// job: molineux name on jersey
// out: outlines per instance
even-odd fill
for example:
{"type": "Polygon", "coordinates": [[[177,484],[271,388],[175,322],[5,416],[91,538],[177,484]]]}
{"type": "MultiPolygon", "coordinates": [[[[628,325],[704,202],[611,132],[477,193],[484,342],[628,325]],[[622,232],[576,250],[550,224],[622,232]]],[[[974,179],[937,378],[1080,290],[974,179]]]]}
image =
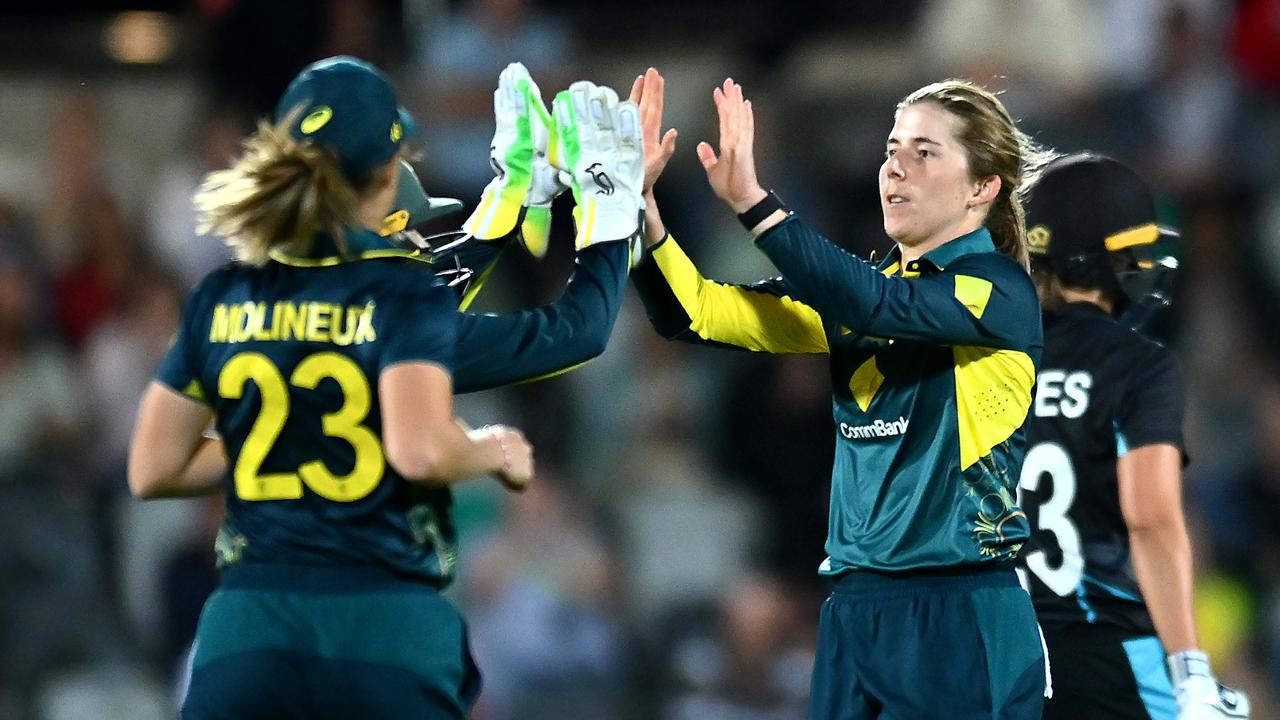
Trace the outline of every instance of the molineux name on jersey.
{"type": "Polygon", "coordinates": [[[1034,406],[1035,417],[1063,417],[1073,420],[1080,417],[1088,410],[1092,378],[1090,373],[1083,371],[1044,370],[1038,374],[1034,406]]]}
{"type": "Polygon", "coordinates": [[[841,422],[839,428],[842,435],[848,439],[863,439],[898,436],[905,434],[910,421],[901,415],[897,420],[886,422],[880,418],[868,425],[854,426],[841,422]]]}
{"type": "Polygon", "coordinates": [[[373,322],[375,304],[344,306],[333,303],[277,301],[270,306],[265,302],[250,301],[236,304],[216,304],[213,310],[209,342],[214,343],[238,343],[252,341],[295,341],[326,342],[341,346],[357,345],[377,340],[373,322]]]}

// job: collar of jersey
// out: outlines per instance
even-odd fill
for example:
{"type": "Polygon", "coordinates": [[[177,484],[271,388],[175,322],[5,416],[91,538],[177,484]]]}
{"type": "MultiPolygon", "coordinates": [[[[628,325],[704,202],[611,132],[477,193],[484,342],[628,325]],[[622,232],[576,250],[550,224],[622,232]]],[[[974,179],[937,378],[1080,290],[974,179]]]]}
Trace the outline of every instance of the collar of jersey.
{"type": "MultiPolygon", "coordinates": [[[[926,260],[939,270],[964,255],[996,252],[990,233],[985,226],[947,242],[923,255],[921,259],[926,260]]],[[[900,263],[901,249],[895,245],[877,267],[882,272],[900,263]]]]}
{"type": "Polygon", "coordinates": [[[340,253],[332,238],[325,234],[318,235],[311,251],[305,255],[291,255],[278,248],[269,252],[271,259],[282,264],[298,267],[327,267],[360,260],[392,257],[405,258],[430,263],[430,258],[422,255],[419,250],[409,251],[391,246],[387,239],[367,229],[348,226],[346,230],[347,253],[340,253]]]}

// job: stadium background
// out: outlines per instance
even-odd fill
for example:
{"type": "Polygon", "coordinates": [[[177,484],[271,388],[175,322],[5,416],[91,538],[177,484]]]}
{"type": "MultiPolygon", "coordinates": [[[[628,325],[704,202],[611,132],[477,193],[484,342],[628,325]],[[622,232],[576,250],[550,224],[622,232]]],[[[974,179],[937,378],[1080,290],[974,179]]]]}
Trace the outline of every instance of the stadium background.
{"type": "MultiPolygon", "coordinates": [[[[9,2],[0,11],[0,718],[167,718],[181,679],[181,660],[203,597],[215,581],[211,550],[220,501],[134,503],[124,485],[124,457],[137,399],[166,344],[186,288],[223,258],[218,242],[194,237],[189,196],[204,171],[224,164],[241,136],[306,61],[337,52],[355,53],[388,67],[425,128],[424,177],[431,192],[473,200],[487,179],[492,87],[503,64],[522,59],[548,95],[582,76],[624,89],[649,64],[668,77],[667,124],[681,129],[679,151],[658,188],[667,222],[708,275],[746,281],[772,272],[702,180],[692,146],[714,136],[713,83],[731,74],[756,102],[760,175],[814,225],[859,253],[885,249],[874,179],[896,99],[928,80],[961,75],[990,83],[1037,138],[1065,150],[1104,150],[1138,167],[1158,189],[1161,217],[1183,231],[1176,305],[1158,330],[1179,349],[1190,383],[1188,509],[1196,549],[1201,638],[1224,679],[1253,693],[1258,718],[1276,717],[1280,680],[1280,181],[1280,0],[901,0],[893,2],[486,0],[208,0],[139,2],[9,2]]],[[[477,720],[564,718],[771,720],[802,717],[817,613],[832,435],[825,359],[755,357],[665,343],[651,331],[632,295],[603,358],[556,380],[463,398],[459,413],[474,422],[509,422],[526,429],[538,449],[539,478],[526,496],[507,498],[492,481],[458,488],[463,547],[461,578],[452,592],[471,621],[476,655],[487,680],[477,720]]],[[[486,308],[509,309],[553,299],[572,266],[566,207],[558,207],[558,240],[546,263],[510,256],[484,296],[486,308]]]]}

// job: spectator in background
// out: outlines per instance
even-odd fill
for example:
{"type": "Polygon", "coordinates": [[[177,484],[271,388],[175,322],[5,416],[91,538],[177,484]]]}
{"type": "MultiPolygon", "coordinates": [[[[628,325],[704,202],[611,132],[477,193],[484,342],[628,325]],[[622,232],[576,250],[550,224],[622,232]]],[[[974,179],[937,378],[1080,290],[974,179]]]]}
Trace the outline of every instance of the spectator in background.
{"type": "Polygon", "coordinates": [[[1274,520],[1276,509],[1280,507],[1280,440],[1280,387],[1272,377],[1270,385],[1264,387],[1257,395],[1261,401],[1252,422],[1258,449],[1243,472],[1243,485],[1246,494],[1241,505],[1247,509],[1247,522],[1245,526],[1249,531],[1246,542],[1251,551],[1247,557],[1251,565],[1247,569],[1255,587],[1262,589],[1268,595],[1262,599],[1270,608],[1265,642],[1272,648],[1275,659],[1270,669],[1276,681],[1280,681],[1280,656],[1274,653],[1280,649],[1280,527],[1274,520]]]}
{"type": "Polygon", "coordinates": [[[811,356],[751,356],[729,383],[726,400],[720,405],[719,425],[727,431],[717,434],[720,464],[745,481],[745,486],[758,501],[766,518],[764,535],[767,539],[766,563],[789,581],[815,589],[826,587],[814,571],[825,557],[822,549],[826,539],[831,470],[834,452],[830,399],[830,379],[823,358],[811,356]],[[777,452],[777,447],[789,448],[786,455],[777,452]]]}
{"type": "Polygon", "coordinates": [[[82,416],[78,379],[68,356],[58,345],[48,341],[48,334],[36,321],[40,318],[39,303],[26,268],[10,264],[0,264],[0,488],[37,475],[45,476],[58,470],[61,462],[70,460],[67,451],[74,449],[81,438],[80,427],[82,416]]]}
{"type": "Polygon", "coordinates": [[[312,60],[335,54],[349,54],[380,64],[388,63],[402,46],[400,33],[393,28],[399,14],[400,0],[197,0],[195,4],[200,22],[212,30],[212,46],[207,67],[214,97],[222,101],[229,99],[243,105],[255,116],[270,115],[277,99],[295,73],[312,60]]]}
{"type": "Polygon", "coordinates": [[[809,686],[808,673],[813,661],[812,634],[801,632],[794,600],[779,581],[767,576],[747,574],[729,583],[718,601],[718,618],[710,629],[714,634],[695,632],[674,642],[669,663],[679,689],[666,699],[662,717],[666,720],[799,720],[805,717],[809,686]]]}
{"type": "Polygon", "coordinates": [[[50,136],[58,139],[52,144],[49,173],[50,181],[47,203],[40,213],[39,243],[44,261],[53,272],[59,272],[79,258],[83,233],[92,226],[86,223],[85,211],[108,184],[102,148],[100,110],[97,99],[88,93],[80,92],[68,97],[58,110],[50,129],[50,136]]]}
{"type": "Polygon", "coordinates": [[[921,15],[915,40],[922,57],[931,62],[930,74],[967,78],[987,86],[1006,90],[1003,100],[1015,117],[1037,124],[1075,112],[1084,100],[1096,93],[1103,69],[1102,56],[1095,44],[1102,32],[1088,3],[1077,0],[1040,0],[1032,3],[1015,0],[931,0],[921,15]]]}
{"type": "Polygon", "coordinates": [[[208,272],[231,258],[229,248],[217,238],[197,236],[195,211],[192,198],[206,174],[212,171],[226,168],[238,153],[240,138],[247,133],[247,122],[237,109],[220,109],[201,115],[197,141],[192,145],[198,149],[194,156],[181,155],[173,158],[158,174],[151,196],[147,218],[150,254],[179,280],[184,288],[192,286],[208,272]]]}
{"type": "Polygon", "coordinates": [[[1155,178],[1167,189],[1181,195],[1201,196],[1211,192],[1227,193],[1230,180],[1220,172],[1228,133],[1235,121],[1234,110],[1238,97],[1235,79],[1224,61],[1221,28],[1213,24],[1197,21],[1197,15],[1183,3],[1174,4],[1162,20],[1160,70],[1147,100],[1153,114],[1155,178]]]}
{"type": "Polygon", "coordinates": [[[568,25],[534,5],[537,0],[468,0],[445,18],[431,18],[418,40],[416,77],[421,78],[424,122],[431,127],[432,142],[426,149],[430,177],[426,183],[449,188],[451,193],[465,198],[477,193],[492,177],[490,166],[476,159],[485,157],[490,139],[493,96],[491,79],[510,61],[520,61],[549,88],[560,88],[568,83],[564,68],[571,61],[574,49],[568,25]]]}
{"type": "Polygon", "coordinates": [[[647,626],[690,605],[714,599],[732,578],[745,571],[760,554],[761,511],[749,496],[730,486],[709,461],[700,445],[693,442],[677,417],[659,417],[637,434],[632,445],[619,458],[620,486],[611,496],[629,555],[623,563],[629,578],[631,609],[638,625],[647,626]]]}
{"type": "MultiPolygon", "coordinates": [[[[85,408],[89,411],[95,431],[89,455],[94,461],[92,466],[112,480],[116,489],[123,489],[124,465],[137,402],[169,345],[176,327],[183,293],[170,278],[151,269],[134,269],[118,310],[101,322],[87,338],[82,361],[82,372],[86,382],[85,408]]],[[[215,239],[205,238],[210,245],[217,244],[215,239]]]]}
{"type": "Polygon", "coordinates": [[[0,263],[0,589],[0,703],[0,716],[13,706],[21,707],[47,673],[80,661],[107,657],[118,644],[104,599],[102,578],[89,508],[75,474],[82,434],[77,375],[64,350],[47,340],[49,333],[38,322],[38,300],[26,268],[0,263]]]}
{"type": "Polygon", "coordinates": [[[617,717],[622,699],[623,645],[617,603],[616,565],[584,511],[573,502],[553,468],[542,465],[537,479],[517,501],[507,500],[507,521],[491,537],[480,541],[473,558],[463,565],[462,584],[476,662],[485,669],[485,688],[476,714],[489,720],[537,720],[572,717],[617,717]]]}
{"type": "Polygon", "coordinates": [[[69,232],[69,237],[74,238],[71,254],[53,279],[59,329],[73,349],[79,349],[91,333],[104,321],[119,310],[139,261],[139,250],[135,235],[115,197],[104,188],[93,188],[75,209],[78,226],[69,232]]]}

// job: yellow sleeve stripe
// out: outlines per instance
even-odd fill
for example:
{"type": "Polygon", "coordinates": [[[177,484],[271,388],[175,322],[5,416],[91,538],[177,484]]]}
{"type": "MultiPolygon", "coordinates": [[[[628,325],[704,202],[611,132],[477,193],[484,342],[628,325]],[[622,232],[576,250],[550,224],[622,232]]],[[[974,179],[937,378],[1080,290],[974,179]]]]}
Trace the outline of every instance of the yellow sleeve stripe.
{"type": "Polygon", "coordinates": [[[718,283],[705,279],[672,238],[668,239],[653,253],[653,257],[676,298],[691,320],[690,328],[701,338],[754,351],[781,354],[822,354],[830,352],[822,320],[816,310],[791,298],[718,283]]]}
{"type": "Polygon", "coordinates": [[[991,452],[993,448],[1013,435],[1026,419],[1032,400],[1035,371],[1031,358],[1024,352],[972,346],[954,346],[953,351],[961,471],[966,469],[991,452]]]}
{"type": "Polygon", "coordinates": [[[985,279],[966,275],[956,275],[954,292],[956,299],[960,302],[977,318],[982,318],[990,298],[993,286],[991,282],[985,279]]]}
{"type": "Polygon", "coordinates": [[[578,242],[580,247],[586,247],[590,244],[589,240],[592,236],[596,219],[597,211],[597,204],[594,200],[588,199],[585,205],[582,222],[579,227],[578,237],[582,239],[578,242]]]}

